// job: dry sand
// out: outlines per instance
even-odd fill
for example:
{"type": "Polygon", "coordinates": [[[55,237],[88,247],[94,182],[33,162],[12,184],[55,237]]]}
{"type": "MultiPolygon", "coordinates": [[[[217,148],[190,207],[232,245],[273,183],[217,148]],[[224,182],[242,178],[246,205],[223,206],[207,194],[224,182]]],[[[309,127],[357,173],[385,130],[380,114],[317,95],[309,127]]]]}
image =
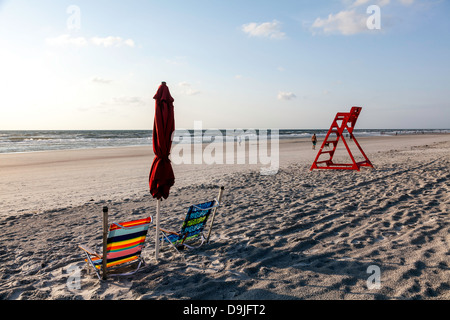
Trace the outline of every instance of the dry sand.
{"type": "Polygon", "coordinates": [[[261,176],[258,165],[175,165],[176,183],[169,198],[162,206],[162,227],[178,229],[189,205],[216,197],[219,185],[225,187],[223,205],[219,210],[210,243],[201,248],[177,254],[173,251],[164,252],[158,262],[154,259],[154,230],[150,231],[143,255],[147,264],[134,276],[99,281],[93,273],[86,274],[84,258],[77,245],[82,244],[97,247],[101,244],[102,208],[106,204],[110,209],[110,222],[155,215],[155,201],[148,194],[148,175],[153,155],[149,147],[48,152],[0,155],[0,263],[0,299],[10,300],[49,299],[293,299],[450,299],[449,222],[450,135],[413,135],[407,136],[362,138],[358,139],[377,170],[366,169],[359,171],[308,171],[316,153],[308,140],[287,140],[280,143],[280,169],[277,175],[261,176]],[[67,281],[77,276],[76,270],[81,270],[80,288],[70,288],[67,281]],[[373,274],[371,270],[380,270],[380,287],[374,288],[373,274]]]}

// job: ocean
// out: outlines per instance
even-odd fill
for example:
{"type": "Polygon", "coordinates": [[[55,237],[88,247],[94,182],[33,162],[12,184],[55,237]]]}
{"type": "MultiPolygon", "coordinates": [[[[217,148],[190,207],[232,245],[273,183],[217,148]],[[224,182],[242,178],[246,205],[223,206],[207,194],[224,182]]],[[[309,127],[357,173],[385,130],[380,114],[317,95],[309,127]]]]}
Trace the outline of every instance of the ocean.
{"type": "MultiPolygon", "coordinates": [[[[97,148],[106,148],[136,146],[147,146],[152,147],[152,130],[72,130],[68,131],[62,130],[28,130],[24,131],[0,131],[0,153],[15,153],[34,152],[54,150],[88,149],[97,148]]],[[[225,136],[227,132],[236,137],[236,142],[239,136],[249,140],[258,138],[259,130],[241,130],[203,130],[201,138],[198,134],[194,134],[194,130],[188,130],[176,131],[173,139],[174,143],[182,143],[190,140],[188,139],[182,139],[181,136],[186,135],[187,131],[191,136],[193,142],[200,138],[203,142],[207,143],[213,141],[215,136],[221,135],[225,136]]],[[[404,134],[429,133],[450,133],[450,129],[355,129],[354,133],[356,137],[404,134]]],[[[300,138],[304,138],[311,137],[314,132],[319,138],[325,136],[328,130],[279,129],[279,139],[300,138]]],[[[267,130],[268,134],[271,135],[271,130],[267,130]]]]}

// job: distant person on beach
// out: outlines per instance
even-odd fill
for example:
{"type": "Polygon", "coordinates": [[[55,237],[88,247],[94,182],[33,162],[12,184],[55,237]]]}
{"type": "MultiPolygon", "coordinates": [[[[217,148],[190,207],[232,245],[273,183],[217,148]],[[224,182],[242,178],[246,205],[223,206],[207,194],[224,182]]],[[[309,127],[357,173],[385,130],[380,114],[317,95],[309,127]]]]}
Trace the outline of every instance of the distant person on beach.
{"type": "Polygon", "coordinates": [[[317,139],[316,134],[313,134],[313,135],[311,139],[312,143],[313,144],[312,149],[315,150],[315,147],[317,143],[317,139]]]}

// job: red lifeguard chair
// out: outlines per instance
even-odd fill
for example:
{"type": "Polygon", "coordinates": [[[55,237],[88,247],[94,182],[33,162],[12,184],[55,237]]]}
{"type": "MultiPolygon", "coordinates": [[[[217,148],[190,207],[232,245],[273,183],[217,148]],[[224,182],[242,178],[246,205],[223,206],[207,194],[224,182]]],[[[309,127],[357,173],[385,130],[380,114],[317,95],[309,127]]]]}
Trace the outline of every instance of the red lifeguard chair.
{"type": "Polygon", "coordinates": [[[361,167],[369,167],[373,168],[373,165],[367,157],[353,134],[354,128],[359,115],[362,109],[361,107],[352,107],[350,112],[338,112],[323,142],[310,170],[317,169],[358,170],[359,171],[361,167]],[[335,154],[337,145],[341,139],[344,144],[346,149],[351,159],[352,163],[334,163],[333,158],[335,154]],[[365,160],[356,162],[354,157],[344,136],[344,131],[347,130],[350,138],[356,145],[365,160]],[[332,143],[333,145],[331,150],[324,151],[324,147],[328,144],[329,147],[332,143]],[[325,154],[329,154],[329,159],[318,159],[325,154]]]}

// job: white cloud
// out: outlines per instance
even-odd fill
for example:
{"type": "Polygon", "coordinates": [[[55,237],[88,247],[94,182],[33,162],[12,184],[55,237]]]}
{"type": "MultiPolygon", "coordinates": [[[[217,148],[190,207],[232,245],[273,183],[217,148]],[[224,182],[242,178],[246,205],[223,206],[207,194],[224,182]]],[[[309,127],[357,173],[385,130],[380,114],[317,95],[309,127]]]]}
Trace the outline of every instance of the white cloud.
{"type": "Polygon", "coordinates": [[[108,79],[106,79],[99,77],[93,77],[91,80],[92,82],[102,84],[109,84],[113,81],[112,80],[108,79]]]}
{"type": "Polygon", "coordinates": [[[367,3],[371,0],[357,0],[351,5],[355,7],[358,6],[366,4],[369,4],[367,3]]]}
{"type": "Polygon", "coordinates": [[[348,6],[351,7],[358,7],[364,5],[368,6],[371,5],[377,5],[381,7],[384,6],[388,5],[394,2],[398,2],[403,5],[409,6],[415,2],[415,0],[394,0],[396,1],[388,0],[354,0],[349,6],[348,2],[351,2],[346,0],[348,6]]]}
{"type": "Polygon", "coordinates": [[[284,39],[287,35],[281,31],[281,23],[275,20],[271,22],[257,23],[250,23],[242,25],[242,31],[250,36],[257,37],[264,37],[272,39],[284,39]]]}
{"type": "Polygon", "coordinates": [[[84,47],[88,45],[88,41],[86,38],[82,37],[72,37],[68,34],[64,34],[54,38],[48,38],[46,39],[46,43],[51,46],[63,47],[67,46],[84,47]]]}
{"type": "MultiPolygon", "coordinates": [[[[350,1],[344,0],[347,8],[335,14],[329,14],[327,18],[317,18],[312,25],[312,29],[315,30],[321,31],[325,34],[335,34],[352,35],[368,31],[367,23],[369,16],[366,7],[368,8],[372,5],[376,5],[380,7],[384,7],[392,4],[393,0],[354,0],[350,1]]],[[[416,0],[394,0],[402,5],[408,6],[413,4],[416,0]]]]}
{"type": "Polygon", "coordinates": [[[318,18],[313,22],[312,28],[320,29],[326,34],[330,34],[339,33],[345,35],[351,35],[363,32],[368,30],[366,22],[368,16],[361,13],[356,12],[353,8],[352,10],[343,10],[336,14],[329,14],[328,18],[324,19],[318,18]]]}
{"type": "Polygon", "coordinates": [[[135,46],[135,44],[134,40],[130,39],[128,39],[124,41],[124,43],[126,46],[133,47],[135,46]]]}
{"type": "Polygon", "coordinates": [[[278,100],[287,100],[285,101],[291,100],[297,97],[296,96],[294,93],[290,92],[284,92],[280,91],[278,94],[278,100]]]}
{"type": "Polygon", "coordinates": [[[134,40],[130,39],[125,40],[120,37],[117,37],[110,36],[106,37],[102,37],[104,38],[99,37],[95,37],[91,38],[91,43],[97,46],[110,47],[118,47],[125,46],[134,47],[135,45],[134,40]]]}
{"type": "Polygon", "coordinates": [[[182,88],[182,89],[181,93],[190,96],[200,94],[200,91],[193,89],[191,84],[187,82],[182,82],[177,85],[182,88]]]}
{"type": "Polygon", "coordinates": [[[85,47],[91,44],[95,46],[110,47],[123,47],[121,46],[135,47],[135,42],[131,39],[124,40],[120,37],[115,37],[111,36],[100,38],[102,37],[93,37],[89,39],[82,37],[73,37],[68,34],[64,34],[57,37],[51,38],[46,38],[46,43],[51,46],[60,47],[72,46],[79,47],[85,47]]]}

